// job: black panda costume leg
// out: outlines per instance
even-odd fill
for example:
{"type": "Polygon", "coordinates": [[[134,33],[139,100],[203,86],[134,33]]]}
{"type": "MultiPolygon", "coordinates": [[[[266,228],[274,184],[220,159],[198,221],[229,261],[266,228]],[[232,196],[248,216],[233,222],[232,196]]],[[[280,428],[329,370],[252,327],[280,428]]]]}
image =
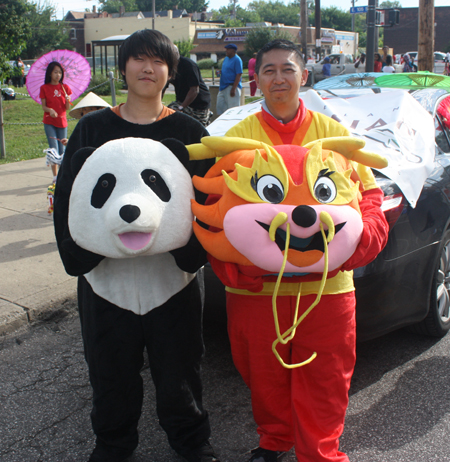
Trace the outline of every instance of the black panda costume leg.
{"type": "Polygon", "coordinates": [[[200,377],[200,364],[204,351],[201,329],[202,306],[198,278],[194,279],[191,283],[161,306],[142,316],[116,306],[96,295],[84,277],[79,277],[78,288],[79,309],[86,360],[89,366],[90,379],[94,393],[91,417],[94,431],[97,437],[97,451],[101,457],[120,460],[125,456],[132,453],[138,444],[137,426],[140,417],[143,397],[143,385],[140,373],[143,363],[143,350],[147,348],[151,373],[156,389],[157,412],[160,424],[167,434],[170,445],[178,454],[185,455],[210,437],[210,428],[208,416],[202,405],[202,387],[200,377]]]}

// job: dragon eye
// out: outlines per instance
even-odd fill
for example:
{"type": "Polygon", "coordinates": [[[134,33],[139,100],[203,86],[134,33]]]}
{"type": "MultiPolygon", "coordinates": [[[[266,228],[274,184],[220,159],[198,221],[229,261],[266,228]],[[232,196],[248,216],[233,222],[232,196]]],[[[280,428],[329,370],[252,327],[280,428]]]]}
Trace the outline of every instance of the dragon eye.
{"type": "Polygon", "coordinates": [[[257,180],[256,191],[258,195],[263,201],[276,204],[281,202],[284,198],[284,189],[282,183],[275,177],[271,175],[265,175],[257,180]]]}
{"type": "Polygon", "coordinates": [[[334,183],[329,177],[325,176],[321,176],[316,182],[314,186],[314,193],[317,200],[322,203],[330,203],[336,198],[337,192],[336,187],[334,183]]]}

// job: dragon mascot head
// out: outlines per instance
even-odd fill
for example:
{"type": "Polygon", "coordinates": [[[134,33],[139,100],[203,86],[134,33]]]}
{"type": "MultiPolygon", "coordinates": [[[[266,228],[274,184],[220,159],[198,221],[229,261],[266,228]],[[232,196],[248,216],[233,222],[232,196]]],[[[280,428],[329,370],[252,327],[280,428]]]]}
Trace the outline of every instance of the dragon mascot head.
{"type": "Polygon", "coordinates": [[[221,157],[203,178],[194,177],[194,185],[197,189],[219,199],[210,205],[192,204],[194,214],[199,220],[207,225],[207,229],[194,222],[194,232],[206,251],[220,261],[261,268],[266,274],[279,275],[274,295],[274,313],[278,339],[274,342],[273,351],[278,342],[286,343],[294,335],[300,319],[296,319],[290,330],[282,334],[277,326],[276,305],[277,290],[282,276],[304,276],[314,273],[322,273],[321,288],[314,303],[303,317],[318,303],[329,273],[339,269],[352,255],[358,245],[363,228],[359,205],[362,187],[354,162],[370,167],[383,168],[388,164],[383,157],[362,150],[365,144],[363,140],[349,137],[329,138],[310,143],[304,146],[287,145],[272,147],[258,141],[227,137],[205,137],[201,144],[188,146],[191,158],[221,157]]]}

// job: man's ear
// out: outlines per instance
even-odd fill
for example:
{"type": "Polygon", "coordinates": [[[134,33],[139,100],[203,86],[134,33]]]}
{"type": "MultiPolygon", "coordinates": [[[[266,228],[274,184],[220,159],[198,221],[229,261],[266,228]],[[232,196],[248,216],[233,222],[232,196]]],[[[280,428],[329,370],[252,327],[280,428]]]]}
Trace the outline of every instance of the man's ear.
{"type": "Polygon", "coordinates": [[[301,87],[302,85],[303,87],[306,83],[308,78],[308,71],[306,68],[302,73],[301,87]]]}
{"type": "Polygon", "coordinates": [[[255,73],[254,76],[254,78],[258,88],[260,88],[259,82],[259,78],[257,73],[255,73]]]}

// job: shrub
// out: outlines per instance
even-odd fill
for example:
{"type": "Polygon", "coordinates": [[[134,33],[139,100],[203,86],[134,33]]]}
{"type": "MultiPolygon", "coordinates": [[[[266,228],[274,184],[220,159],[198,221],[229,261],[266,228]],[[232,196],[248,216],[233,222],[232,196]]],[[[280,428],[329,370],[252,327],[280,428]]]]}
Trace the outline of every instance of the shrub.
{"type": "MultiPolygon", "coordinates": [[[[85,93],[92,91],[97,95],[102,96],[111,95],[111,88],[109,80],[109,77],[101,74],[96,74],[91,77],[91,80],[89,86],[85,93]],[[97,85],[104,84],[99,87],[94,89],[93,88],[99,86],[97,85]]],[[[123,85],[122,82],[114,81],[116,95],[119,94],[121,89],[123,85]]]]}
{"type": "Polygon", "coordinates": [[[211,67],[216,67],[217,69],[217,63],[216,63],[211,59],[202,59],[197,62],[198,67],[201,69],[211,69],[211,67]]]}

